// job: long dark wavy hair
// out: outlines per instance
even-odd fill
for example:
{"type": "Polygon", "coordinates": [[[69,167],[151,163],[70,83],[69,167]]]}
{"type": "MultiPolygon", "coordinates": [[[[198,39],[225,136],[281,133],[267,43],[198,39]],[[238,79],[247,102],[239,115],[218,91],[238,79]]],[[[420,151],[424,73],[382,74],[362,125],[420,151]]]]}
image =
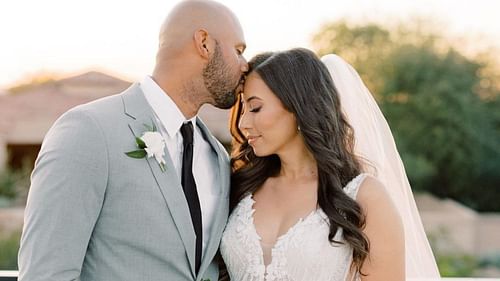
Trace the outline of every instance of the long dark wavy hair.
{"type": "MultiPolygon", "coordinates": [[[[360,174],[362,169],[359,161],[353,152],[354,134],[341,110],[339,96],[327,68],[312,51],[300,47],[286,51],[261,53],[249,61],[249,74],[255,72],[279,99],[287,110],[294,114],[307,148],[313,155],[317,163],[318,177],[318,205],[328,216],[330,224],[330,232],[328,238],[331,243],[343,243],[333,239],[340,226],[343,230],[343,238],[353,249],[353,267],[358,273],[369,252],[368,240],[362,231],[365,225],[365,217],[359,204],[348,196],[343,190],[347,183],[360,174]]],[[[232,110],[230,122],[233,145],[231,155],[232,174],[231,179],[231,208],[233,209],[246,194],[256,192],[268,178],[278,175],[281,165],[279,157],[275,155],[260,157],[256,156],[245,137],[238,127],[242,112],[241,95],[232,110]]]]}

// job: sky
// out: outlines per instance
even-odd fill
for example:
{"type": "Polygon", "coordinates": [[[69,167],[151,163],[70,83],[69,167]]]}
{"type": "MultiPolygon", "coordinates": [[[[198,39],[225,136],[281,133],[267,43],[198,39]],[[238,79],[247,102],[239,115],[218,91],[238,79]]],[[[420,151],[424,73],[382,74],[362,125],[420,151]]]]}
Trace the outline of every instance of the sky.
{"type": "MultiPolygon", "coordinates": [[[[141,80],[144,75],[150,74],[154,66],[159,27],[170,10],[178,1],[173,0],[17,0],[15,1],[0,1],[0,89],[12,86],[40,73],[46,73],[65,76],[73,75],[92,70],[102,71],[129,81],[141,80]]],[[[236,13],[243,27],[248,47],[245,55],[248,59],[261,51],[280,50],[301,46],[311,48],[311,37],[324,23],[344,19],[354,22],[371,22],[391,24],[417,17],[431,20],[437,29],[456,37],[467,37],[480,42],[500,46],[500,20],[497,15],[500,10],[500,0],[340,0],[218,0],[236,13]]]]}

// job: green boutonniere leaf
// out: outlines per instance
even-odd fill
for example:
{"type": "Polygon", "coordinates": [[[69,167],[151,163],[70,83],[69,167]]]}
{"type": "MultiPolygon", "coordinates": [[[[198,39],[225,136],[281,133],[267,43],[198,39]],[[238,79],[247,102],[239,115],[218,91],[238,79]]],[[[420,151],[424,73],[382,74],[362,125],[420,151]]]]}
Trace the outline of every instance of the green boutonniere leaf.
{"type": "Polygon", "coordinates": [[[143,124],[148,131],[144,132],[141,137],[135,137],[136,144],[139,149],[127,152],[124,152],[127,156],[132,158],[139,159],[145,158],[147,156],[149,158],[154,157],[158,163],[163,173],[166,169],[165,163],[166,164],[164,157],[165,151],[165,141],[161,134],[157,130],[156,126],[153,121],[151,126],[147,124],[143,124]]]}
{"type": "Polygon", "coordinates": [[[144,158],[147,154],[147,152],[143,149],[139,149],[141,150],[138,150],[127,152],[125,154],[130,157],[139,159],[144,158]]]}
{"type": "Polygon", "coordinates": [[[136,136],[136,141],[139,148],[142,149],[146,148],[146,144],[145,143],[141,138],[137,137],[136,136]]]}

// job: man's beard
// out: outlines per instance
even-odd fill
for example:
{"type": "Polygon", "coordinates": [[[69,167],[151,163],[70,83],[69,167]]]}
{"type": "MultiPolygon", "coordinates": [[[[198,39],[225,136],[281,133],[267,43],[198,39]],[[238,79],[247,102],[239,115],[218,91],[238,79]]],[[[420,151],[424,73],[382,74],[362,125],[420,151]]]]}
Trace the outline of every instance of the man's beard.
{"type": "Polygon", "coordinates": [[[203,77],[205,86],[213,98],[214,106],[223,109],[227,109],[233,106],[236,100],[236,94],[235,92],[239,84],[234,85],[236,83],[231,75],[231,70],[224,61],[220,47],[217,41],[216,42],[214,54],[206,66],[203,70],[203,77]]]}

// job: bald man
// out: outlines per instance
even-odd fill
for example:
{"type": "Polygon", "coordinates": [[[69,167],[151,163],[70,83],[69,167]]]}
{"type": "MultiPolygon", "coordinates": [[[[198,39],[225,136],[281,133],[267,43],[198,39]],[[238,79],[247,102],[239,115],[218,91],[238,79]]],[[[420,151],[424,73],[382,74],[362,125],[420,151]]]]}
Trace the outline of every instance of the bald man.
{"type": "Polygon", "coordinates": [[[237,92],[241,90],[242,75],[248,68],[242,54],[246,46],[242,29],[235,15],[226,7],[216,2],[187,0],[175,6],[161,27],[157,63],[152,75],[133,85],[122,93],[73,108],[57,120],[46,136],[33,171],[19,255],[19,280],[101,280],[105,281],[142,280],[181,280],[218,281],[218,265],[214,260],[228,215],[229,176],[229,159],[224,149],[196,115],[202,105],[208,103],[220,108],[229,108],[234,104],[237,92]]]}

